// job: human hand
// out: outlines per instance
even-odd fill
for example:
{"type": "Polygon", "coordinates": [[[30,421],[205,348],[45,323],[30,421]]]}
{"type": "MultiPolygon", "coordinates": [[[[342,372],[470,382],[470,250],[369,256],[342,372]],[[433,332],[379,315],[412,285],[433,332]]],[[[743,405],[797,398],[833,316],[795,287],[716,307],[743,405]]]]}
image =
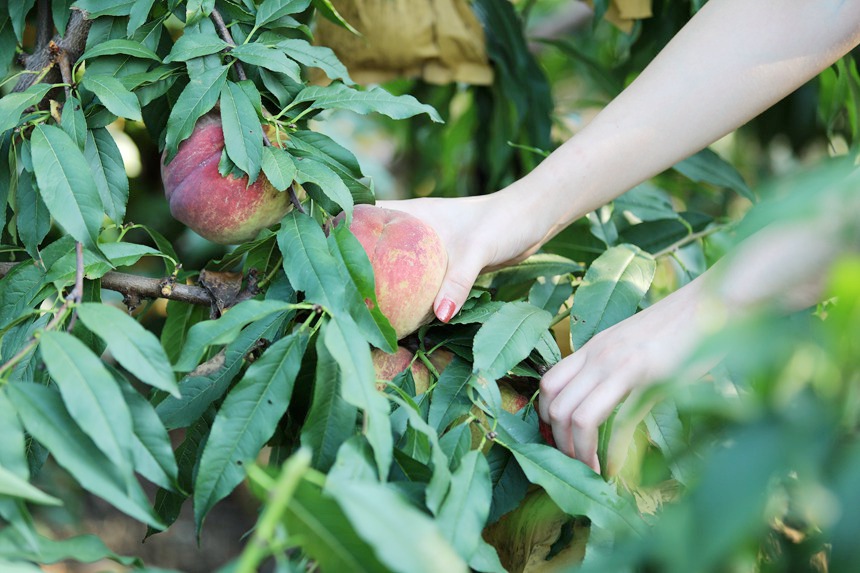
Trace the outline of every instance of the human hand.
{"type": "Polygon", "coordinates": [[[403,200],[381,201],[376,204],[383,208],[403,211],[419,218],[436,230],[448,252],[448,269],[434,303],[434,313],[442,322],[448,322],[464,304],[478,275],[519,261],[536,251],[545,233],[541,226],[540,217],[531,217],[522,202],[512,201],[509,193],[501,192],[489,195],[457,198],[424,198],[403,200]]]}
{"type": "MultiPolygon", "coordinates": [[[[566,454],[582,461],[599,473],[601,469],[597,454],[599,426],[608,418],[618,404],[627,399],[616,415],[607,455],[607,473],[612,476],[623,464],[635,427],[647,410],[642,411],[640,398],[647,387],[674,374],[706,332],[701,316],[702,302],[701,279],[687,285],[645,310],[597,334],[582,347],[550,369],[542,379],[540,388],[539,413],[541,418],[551,425],[556,447],[566,454]]],[[[715,364],[695,364],[684,372],[685,377],[699,378],[715,364]]]]}

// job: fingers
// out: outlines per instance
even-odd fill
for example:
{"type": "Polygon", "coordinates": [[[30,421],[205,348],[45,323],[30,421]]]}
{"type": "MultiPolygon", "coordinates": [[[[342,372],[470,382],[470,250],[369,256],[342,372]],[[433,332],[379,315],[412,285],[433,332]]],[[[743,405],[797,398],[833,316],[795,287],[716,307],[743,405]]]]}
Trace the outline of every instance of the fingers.
{"type": "Polygon", "coordinates": [[[483,264],[479,261],[471,258],[467,259],[461,257],[457,259],[449,258],[447,271],[434,303],[434,313],[440,321],[447,323],[462,307],[465,302],[478,275],[482,271],[483,264]]]}
{"type": "Polygon", "coordinates": [[[552,426],[553,437],[557,446],[562,452],[583,462],[599,473],[600,467],[597,454],[599,427],[611,414],[614,409],[629,393],[632,379],[620,368],[611,373],[596,364],[588,364],[589,352],[587,345],[551,369],[542,379],[539,415],[552,426]]]}

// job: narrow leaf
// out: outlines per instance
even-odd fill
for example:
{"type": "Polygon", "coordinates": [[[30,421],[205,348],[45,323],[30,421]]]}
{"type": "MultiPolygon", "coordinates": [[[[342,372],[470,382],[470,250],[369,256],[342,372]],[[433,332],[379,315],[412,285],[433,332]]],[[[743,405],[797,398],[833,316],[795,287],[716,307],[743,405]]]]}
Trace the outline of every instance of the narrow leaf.
{"type": "Polygon", "coordinates": [[[129,193],[129,184],[122,156],[116,143],[108,130],[104,128],[97,128],[87,131],[84,153],[89,165],[103,205],[105,209],[105,214],[117,225],[122,224],[125,214],[129,193]]]}
{"type": "Polygon", "coordinates": [[[214,107],[218,100],[230,66],[221,66],[211,69],[198,76],[192,77],[178,98],[172,109],[168,118],[165,144],[167,161],[172,159],[176,152],[180,143],[191,135],[198,119],[214,107]]]}
{"type": "Polygon", "coordinates": [[[311,102],[311,109],[345,109],[361,114],[377,112],[394,119],[404,119],[421,114],[426,114],[435,122],[442,123],[442,119],[434,108],[420,102],[410,95],[395,96],[379,87],[374,87],[366,91],[360,91],[340,83],[336,83],[329,86],[310,86],[302,90],[296,97],[292,104],[311,102]]]}
{"type": "Polygon", "coordinates": [[[249,176],[249,185],[256,181],[261,168],[263,145],[263,136],[260,121],[252,103],[243,89],[237,84],[231,81],[227,81],[222,88],[220,99],[220,111],[226,151],[232,162],[249,176]]]}
{"type": "Polygon", "coordinates": [[[120,117],[142,121],[140,104],[136,96],[126,88],[121,81],[111,76],[103,74],[85,74],[81,83],[82,87],[94,93],[105,107],[112,113],[120,117]]]}
{"type": "Polygon", "coordinates": [[[67,333],[47,331],[39,338],[41,354],[51,376],[55,380],[69,412],[83,430],[114,464],[122,468],[131,468],[130,446],[133,435],[131,415],[116,381],[97,356],[78,339],[67,333]]]}
{"type": "Polygon", "coordinates": [[[225,497],[241,482],[245,475],[244,464],[253,461],[274,432],[280,419],[289,405],[294,383],[308,342],[308,335],[302,332],[286,336],[272,345],[248,369],[245,375],[227,396],[220,408],[201,458],[194,490],[194,503],[195,521],[199,530],[206,515],[217,502],[225,497]]]}
{"type": "Polygon", "coordinates": [[[513,302],[505,305],[482,325],[475,337],[473,346],[474,362],[474,369],[495,380],[502,378],[509,370],[528,356],[552,321],[552,314],[524,302],[513,302]]]}
{"type": "Polygon", "coordinates": [[[368,345],[355,324],[349,316],[340,316],[323,325],[321,335],[324,339],[326,347],[338,363],[342,376],[342,395],[345,400],[364,411],[365,434],[374,452],[380,478],[386,478],[392,459],[393,440],[390,427],[388,402],[375,388],[375,375],[368,345]]]}
{"type": "Polygon", "coordinates": [[[610,248],[597,258],[588,269],[582,283],[574,295],[574,302],[571,308],[571,337],[574,349],[579,349],[595,334],[634,314],[638,306],[651,284],[656,270],[656,264],[653,258],[634,246],[625,244],[610,248]]]}
{"type": "MultiPolygon", "coordinates": [[[[161,62],[161,58],[153,51],[139,42],[132,40],[118,38],[114,38],[100,43],[87,50],[79,59],[85,60],[102,56],[106,56],[127,55],[142,59],[146,59],[161,62]]],[[[145,0],[137,3],[144,7],[148,4],[151,6],[155,0],[145,0]]]]}
{"type": "Polygon", "coordinates": [[[79,428],[64,407],[59,393],[39,384],[27,383],[17,383],[9,386],[9,396],[29,433],[49,450],[59,465],[67,470],[83,488],[114,505],[117,509],[138,520],[157,528],[163,527],[152,511],[140,486],[130,475],[124,475],[92,442],[79,428]]]}
{"type": "Polygon", "coordinates": [[[231,308],[218,319],[199,322],[189,330],[187,341],[173,370],[186,372],[191,370],[195,367],[206,348],[211,345],[228,343],[234,340],[244,326],[278,312],[288,310],[293,306],[289,303],[273,300],[246,300],[231,308]]]}
{"type": "Polygon", "coordinates": [[[280,191],[286,191],[296,178],[297,170],[294,162],[289,153],[279,147],[271,146],[265,146],[262,151],[262,158],[261,165],[264,173],[271,184],[280,191]]]}
{"type": "Polygon", "coordinates": [[[113,357],[129,372],[144,383],[179,396],[179,390],[170,364],[164,351],[155,335],[141,326],[139,322],[118,308],[104,304],[88,303],[78,306],[78,316],[87,328],[104,340],[113,357]]]}
{"type": "Polygon", "coordinates": [[[99,253],[97,240],[103,217],[103,209],[97,188],[87,162],[82,152],[67,134],[57,127],[46,125],[39,125],[34,128],[32,135],[32,154],[36,177],[41,195],[53,218],[63,227],[65,231],[93,252],[99,253]]]}

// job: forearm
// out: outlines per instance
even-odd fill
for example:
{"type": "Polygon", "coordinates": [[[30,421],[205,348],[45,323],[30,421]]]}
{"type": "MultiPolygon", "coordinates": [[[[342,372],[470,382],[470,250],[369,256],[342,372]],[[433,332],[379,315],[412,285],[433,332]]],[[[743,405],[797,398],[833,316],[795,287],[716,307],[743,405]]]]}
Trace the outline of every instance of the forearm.
{"type": "Polygon", "coordinates": [[[521,207],[525,201],[537,233],[536,241],[547,239],[574,220],[608,202],[630,188],[668,168],[745,123],[799,87],[860,42],[860,2],[836,0],[711,0],[678,34],[630,86],[611,103],[586,128],[554,152],[535,171],[498,194],[502,201],[515,199],[521,207]]]}

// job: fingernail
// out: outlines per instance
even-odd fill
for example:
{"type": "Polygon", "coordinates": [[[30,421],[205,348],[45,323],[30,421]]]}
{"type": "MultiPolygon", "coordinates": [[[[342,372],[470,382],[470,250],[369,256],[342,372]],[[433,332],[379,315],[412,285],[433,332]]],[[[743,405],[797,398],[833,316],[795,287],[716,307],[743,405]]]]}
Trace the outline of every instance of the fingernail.
{"type": "Polygon", "coordinates": [[[450,321],[454,314],[455,310],[455,306],[454,302],[449,299],[444,299],[437,307],[435,313],[436,315],[442,322],[447,323],[450,321]]]}

